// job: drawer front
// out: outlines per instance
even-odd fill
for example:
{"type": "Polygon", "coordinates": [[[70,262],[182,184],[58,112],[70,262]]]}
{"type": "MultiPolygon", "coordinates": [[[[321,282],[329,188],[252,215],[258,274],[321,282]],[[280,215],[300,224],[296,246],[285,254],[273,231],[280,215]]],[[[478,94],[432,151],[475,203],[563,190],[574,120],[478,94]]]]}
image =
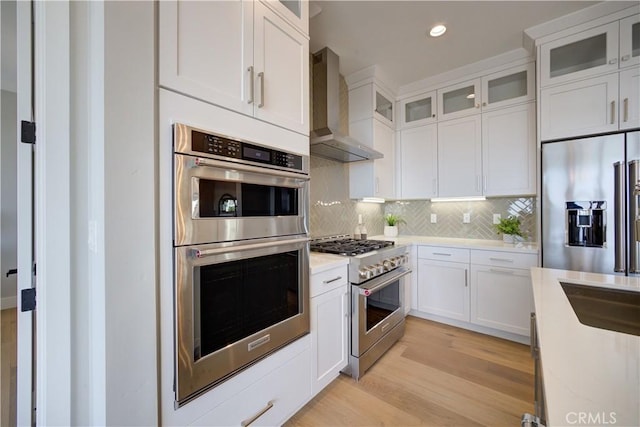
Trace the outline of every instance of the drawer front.
{"type": "Polygon", "coordinates": [[[424,246],[418,246],[418,259],[429,259],[433,260],[455,262],[468,263],[470,258],[469,249],[452,248],[448,247],[424,246]]]}
{"type": "Polygon", "coordinates": [[[298,355],[228,400],[190,425],[197,426],[207,426],[218,425],[223,426],[240,425],[253,419],[252,426],[270,426],[281,425],[311,398],[311,382],[310,349],[306,349],[298,355]]]}
{"type": "Polygon", "coordinates": [[[472,250],[471,253],[471,264],[484,265],[496,267],[524,269],[529,269],[530,267],[537,266],[537,255],[521,253],[496,251],[472,250]]]}
{"type": "Polygon", "coordinates": [[[337,267],[318,273],[312,275],[310,283],[310,297],[314,297],[345,285],[348,280],[348,272],[347,265],[337,267]]]}

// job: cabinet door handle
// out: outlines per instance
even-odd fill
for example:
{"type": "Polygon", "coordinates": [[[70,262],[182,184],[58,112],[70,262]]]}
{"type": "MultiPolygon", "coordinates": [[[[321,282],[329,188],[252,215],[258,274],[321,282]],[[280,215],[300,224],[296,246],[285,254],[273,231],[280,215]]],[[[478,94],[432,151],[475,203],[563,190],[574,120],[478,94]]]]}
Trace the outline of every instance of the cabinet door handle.
{"type": "Polygon", "coordinates": [[[468,271],[469,270],[465,269],[465,287],[468,287],[468,271]]]}
{"type": "Polygon", "coordinates": [[[628,108],[629,100],[630,99],[626,98],[623,100],[623,104],[624,114],[623,121],[626,122],[628,121],[628,108]]]}
{"type": "Polygon", "coordinates": [[[515,273],[513,270],[503,270],[491,268],[489,270],[494,273],[496,273],[512,275],[515,273]]]}
{"type": "Polygon", "coordinates": [[[514,261],[513,259],[501,258],[490,257],[489,259],[492,261],[497,261],[508,262],[513,263],[514,261]]]}
{"type": "Polygon", "coordinates": [[[434,114],[432,114],[432,118],[435,118],[437,116],[434,114]]]}
{"type": "Polygon", "coordinates": [[[328,284],[339,280],[342,279],[342,276],[337,276],[339,277],[336,277],[332,279],[328,280],[324,280],[323,283],[324,284],[328,284]]]}
{"type": "Polygon", "coordinates": [[[621,57],[621,61],[625,62],[629,60],[630,59],[630,55],[628,53],[627,55],[624,55],[621,57]]]}
{"type": "Polygon", "coordinates": [[[249,66],[251,67],[248,67],[247,71],[249,75],[249,93],[248,104],[250,104],[254,102],[254,70],[253,66],[249,66]]]}
{"type": "Polygon", "coordinates": [[[258,108],[262,108],[264,105],[264,72],[260,72],[259,74],[258,72],[258,79],[260,82],[260,101],[258,105],[257,104],[258,108]]]}
{"type": "Polygon", "coordinates": [[[246,427],[253,423],[255,421],[261,416],[273,407],[273,401],[269,401],[266,406],[253,416],[247,419],[242,421],[241,424],[242,427],[246,427]]]}
{"type": "Polygon", "coordinates": [[[482,104],[485,108],[487,106],[487,102],[483,102],[482,104]]]}
{"type": "Polygon", "coordinates": [[[475,106],[475,108],[480,108],[480,103],[476,103],[475,106]]]}
{"type": "Polygon", "coordinates": [[[615,100],[613,101],[611,101],[611,124],[614,124],[615,122],[615,100]]]}
{"type": "Polygon", "coordinates": [[[612,59],[607,62],[612,65],[617,63],[617,58],[612,58],[612,59]]]}
{"type": "Polygon", "coordinates": [[[431,254],[439,256],[450,256],[453,254],[448,253],[444,253],[434,252],[431,254]]]}

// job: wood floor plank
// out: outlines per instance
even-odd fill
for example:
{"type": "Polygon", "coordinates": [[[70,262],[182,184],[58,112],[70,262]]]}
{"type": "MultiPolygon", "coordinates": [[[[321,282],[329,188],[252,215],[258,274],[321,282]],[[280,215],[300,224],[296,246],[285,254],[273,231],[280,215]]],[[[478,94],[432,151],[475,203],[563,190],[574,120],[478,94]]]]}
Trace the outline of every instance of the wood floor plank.
{"type": "Polygon", "coordinates": [[[521,414],[533,411],[533,364],[526,346],[441,324],[408,316],[405,336],[391,349],[357,382],[346,376],[340,376],[287,422],[286,426],[325,426],[376,425],[387,426],[410,425],[445,426],[498,426],[519,425],[521,414]]]}

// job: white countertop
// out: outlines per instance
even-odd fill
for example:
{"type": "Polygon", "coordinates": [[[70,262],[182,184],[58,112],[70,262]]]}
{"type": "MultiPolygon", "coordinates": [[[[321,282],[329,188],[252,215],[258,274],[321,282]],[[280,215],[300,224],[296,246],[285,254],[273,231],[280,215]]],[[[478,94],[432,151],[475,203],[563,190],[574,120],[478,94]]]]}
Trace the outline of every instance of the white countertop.
{"type": "Polygon", "coordinates": [[[587,326],[580,323],[559,282],[563,281],[594,286],[640,291],[640,278],[540,268],[532,268],[532,279],[547,410],[547,425],[593,425],[640,426],[640,337],[587,326]],[[580,413],[586,413],[585,422],[579,422],[580,413]]]}
{"type": "Polygon", "coordinates": [[[310,257],[310,274],[316,274],[326,270],[348,264],[349,262],[349,258],[345,256],[314,252],[311,252],[310,257]]]}
{"type": "Polygon", "coordinates": [[[380,240],[388,240],[393,241],[399,244],[414,244],[435,246],[452,247],[501,251],[531,253],[538,254],[538,245],[534,242],[524,242],[513,244],[505,243],[501,240],[467,239],[457,238],[452,238],[425,236],[399,236],[395,238],[386,237],[382,235],[368,237],[369,239],[380,240]]]}

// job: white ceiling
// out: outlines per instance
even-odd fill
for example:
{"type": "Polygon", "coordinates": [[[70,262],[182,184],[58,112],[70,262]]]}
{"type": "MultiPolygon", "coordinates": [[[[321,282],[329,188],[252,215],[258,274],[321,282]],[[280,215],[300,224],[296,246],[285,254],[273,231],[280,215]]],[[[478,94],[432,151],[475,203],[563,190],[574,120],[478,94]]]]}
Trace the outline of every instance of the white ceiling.
{"type": "Polygon", "coordinates": [[[321,11],[310,19],[310,49],[312,53],[326,46],[332,49],[340,58],[340,72],[345,76],[373,65],[391,80],[389,84],[400,86],[484,59],[523,47],[523,30],[598,3],[597,1],[362,1],[330,1],[312,0],[310,4],[311,15],[321,11]],[[436,23],[445,23],[448,31],[439,38],[427,37],[428,30],[436,23]]]}

